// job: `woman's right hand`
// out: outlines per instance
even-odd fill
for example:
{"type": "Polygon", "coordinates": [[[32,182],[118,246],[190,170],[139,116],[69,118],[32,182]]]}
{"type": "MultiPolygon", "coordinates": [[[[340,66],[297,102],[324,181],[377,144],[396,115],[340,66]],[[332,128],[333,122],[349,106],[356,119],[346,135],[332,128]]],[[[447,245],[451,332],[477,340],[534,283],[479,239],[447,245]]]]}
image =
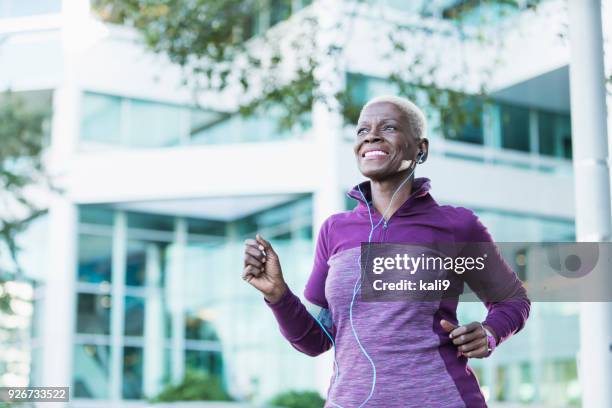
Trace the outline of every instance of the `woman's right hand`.
{"type": "Polygon", "coordinates": [[[288,289],[283,277],[279,258],[272,247],[270,243],[257,234],[255,239],[248,239],[245,241],[244,264],[242,278],[262,293],[268,302],[275,303],[279,301],[288,289]]]}

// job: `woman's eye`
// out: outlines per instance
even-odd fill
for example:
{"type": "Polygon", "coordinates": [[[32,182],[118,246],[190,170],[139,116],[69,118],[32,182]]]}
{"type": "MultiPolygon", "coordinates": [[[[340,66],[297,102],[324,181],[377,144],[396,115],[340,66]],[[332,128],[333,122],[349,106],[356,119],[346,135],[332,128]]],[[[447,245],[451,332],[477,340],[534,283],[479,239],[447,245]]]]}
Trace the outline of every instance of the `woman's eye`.
{"type": "Polygon", "coordinates": [[[363,128],[362,128],[358,130],[357,135],[362,135],[366,133],[367,133],[367,129],[363,128]]]}
{"type": "Polygon", "coordinates": [[[394,130],[392,131],[396,130],[396,127],[395,126],[388,125],[390,126],[385,126],[384,130],[394,130]]]}

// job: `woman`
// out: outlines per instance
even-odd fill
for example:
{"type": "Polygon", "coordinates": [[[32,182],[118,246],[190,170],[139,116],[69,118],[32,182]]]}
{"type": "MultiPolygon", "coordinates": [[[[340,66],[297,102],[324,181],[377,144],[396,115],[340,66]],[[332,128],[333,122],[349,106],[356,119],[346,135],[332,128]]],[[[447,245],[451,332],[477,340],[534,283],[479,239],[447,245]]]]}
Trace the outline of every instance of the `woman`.
{"type": "Polygon", "coordinates": [[[415,166],[427,159],[429,146],[425,134],[426,122],[423,114],[414,104],[403,98],[387,96],[372,99],[362,109],[356,130],[354,152],[360,172],[369,180],[355,187],[348,195],[359,202],[355,210],[332,215],[323,223],[318,237],[313,270],[305,289],[305,299],[322,309],[315,319],[284,282],[280,262],[270,243],[260,236],[246,241],[243,278],[262,293],[278,322],[282,334],[297,350],[314,357],[335,346],[335,374],[330,383],[326,407],[350,408],[363,406],[388,408],[423,407],[487,407],[477,380],[466,359],[488,357],[497,346],[524,326],[529,313],[530,302],[520,281],[496,252],[500,271],[491,277],[508,289],[509,294],[503,301],[484,301],[488,311],[486,320],[458,326],[456,311],[457,297],[434,302],[366,302],[361,300],[356,285],[360,275],[358,260],[361,242],[412,243],[459,242],[492,242],[492,238],[473,212],[464,208],[438,205],[429,192],[429,179],[413,177],[415,166]]]}

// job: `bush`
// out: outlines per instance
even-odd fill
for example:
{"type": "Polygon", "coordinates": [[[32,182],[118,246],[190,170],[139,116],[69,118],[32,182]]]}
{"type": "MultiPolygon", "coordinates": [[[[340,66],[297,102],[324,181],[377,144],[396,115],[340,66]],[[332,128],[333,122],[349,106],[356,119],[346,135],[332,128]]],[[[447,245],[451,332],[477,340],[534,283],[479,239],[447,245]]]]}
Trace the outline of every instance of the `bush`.
{"type": "Polygon", "coordinates": [[[325,401],[316,391],[288,391],[290,392],[281,393],[270,400],[270,404],[274,406],[286,408],[323,408],[325,401]]]}
{"type": "Polygon", "coordinates": [[[205,373],[197,372],[187,372],[182,382],[176,385],[169,385],[156,397],[151,402],[195,401],[231,401],[232,399],[224,388],[221,379],[217,376],[212,376],[205,373]]]}

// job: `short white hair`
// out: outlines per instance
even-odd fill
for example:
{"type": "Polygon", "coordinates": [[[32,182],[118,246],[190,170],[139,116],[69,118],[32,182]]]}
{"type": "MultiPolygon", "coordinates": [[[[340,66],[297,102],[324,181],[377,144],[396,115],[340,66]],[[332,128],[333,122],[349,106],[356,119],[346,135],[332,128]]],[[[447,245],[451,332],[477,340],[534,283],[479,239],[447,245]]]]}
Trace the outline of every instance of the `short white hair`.
{"type": "Polygon", "coordinates": [[[377,103],[390,103],[396,106],[401,112],[405,114],[409,122],[410,129],[415,139],[419,140],[426,137],[427,127],[427,123],[426,118],[422,110],[411,101],[406,98],[393,95],[381,95],[383,96],[378,96],[371,99],[363,106],[360,113],[370,106],[377,103]]]}

